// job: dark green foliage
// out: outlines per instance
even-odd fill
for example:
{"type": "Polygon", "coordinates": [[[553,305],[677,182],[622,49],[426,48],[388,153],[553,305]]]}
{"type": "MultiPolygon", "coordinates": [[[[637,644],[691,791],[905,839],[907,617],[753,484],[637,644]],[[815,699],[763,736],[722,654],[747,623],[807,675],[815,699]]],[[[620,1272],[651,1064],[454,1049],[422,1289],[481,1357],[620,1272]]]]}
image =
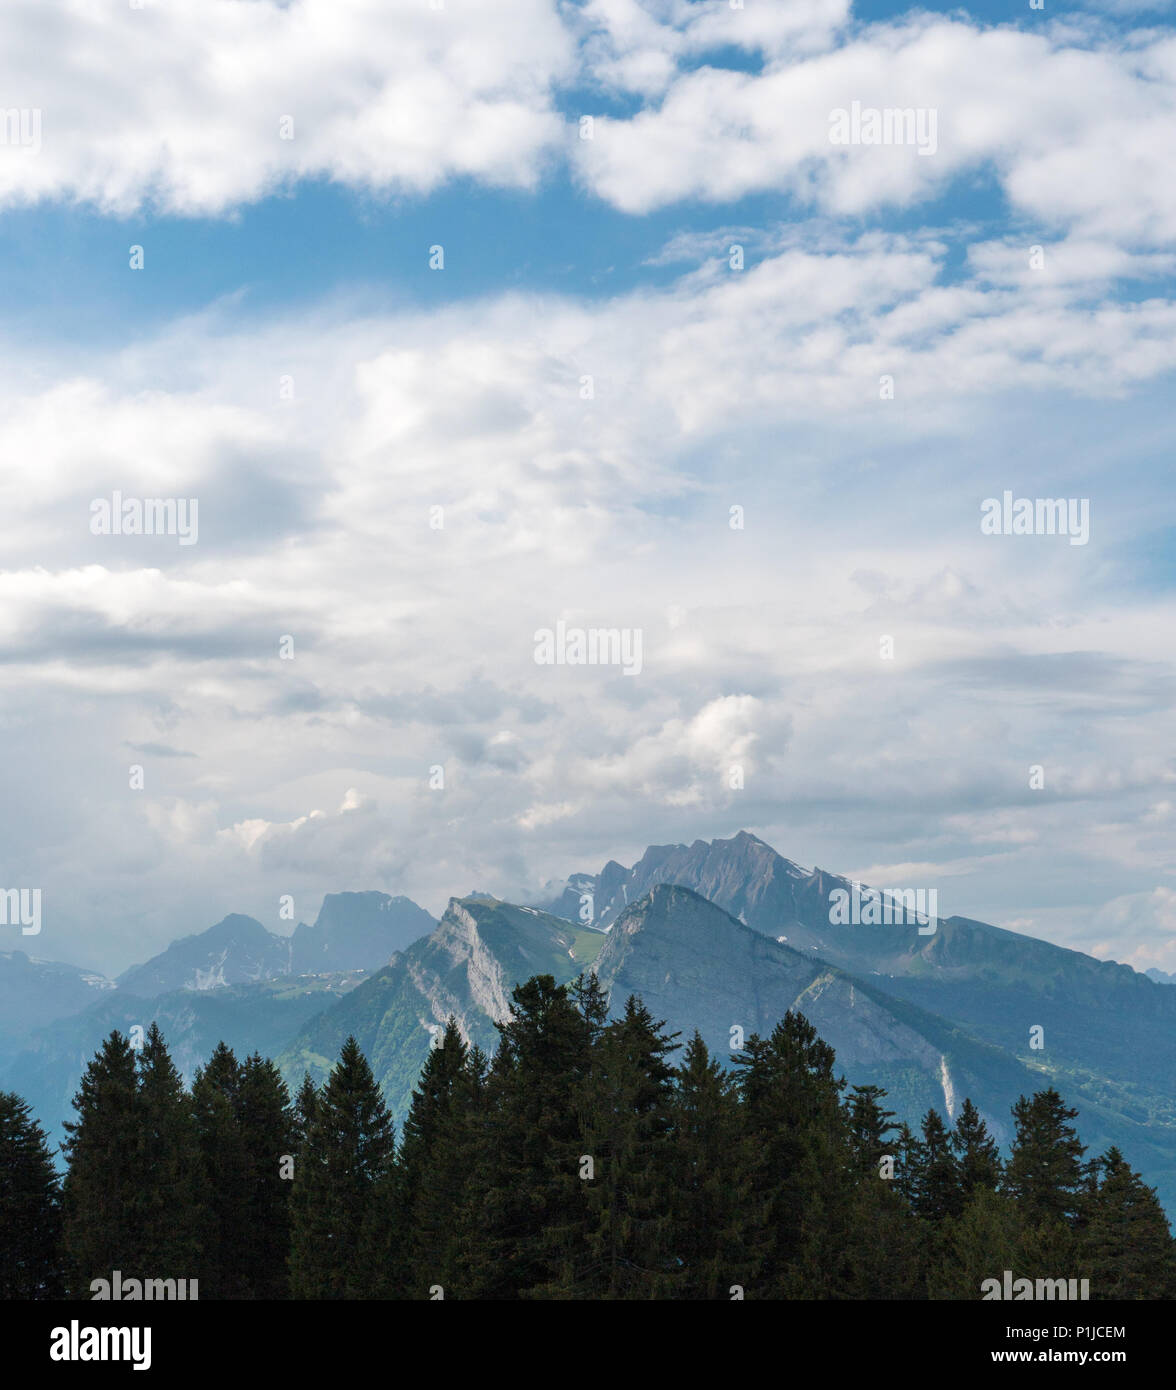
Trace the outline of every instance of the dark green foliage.
{"type": "Polygon", "coordinates": [[[998,1146],[989,1134],[987,1126],[970,1099],[966,1099],[952,1133],[952,1146],[959,1163],[959,1178],[962,1195],[966,1201],[977,1189],[996,1190],[1001,1181],[1002,1169],[998,1146]]]}
{"type": "Polygon", "coordinates": [[[202,1245],[200,1198],[202,1167],[192,1110],[192,1101],[169,1055],[158,1025],[151,1023],[138,1059],[139,1077],[137,1139],[138,1192],[137,1211],[144,1277],[190,1279],[199,1277],[202,1245]]]}
{"type": "Polygon", "coordinates": [[[1176,1296],[1176,1261],[1167,1221],[1155,1194],[1114,1150],[1087,1164],[1071,1110],[1053,1088],[1020,1099],[1012,1111],[1017,1131],[1007,1165],[970,1099],[950,1130],[936,1109],[926,1112],[918,1134],[895,1124],[885,1089],[865,1084],[846,1092],[832,1053],[803,1014],[789,1012],[768,1038],[752,1036],[732,1072],[711,1057],[697,1032],[674,1067],[675,1042],[636,996],[611,1020],[605,995],[591,974],[563,984],[542,974],[517,987],[492,1062],[451,1019],[423,1065],[397,1151],[388,1108],[354,1037],[320,1090],[307,1076],[293,1105],[275,1065],[256,1054],[242,1062],[220,1045],[186,1091],[155,1026],[138,1054],[113,1032],[82,1076],[65,1150],[70,1166],[60,1195],[44,1136],[19,1097],[0,1093],[0,1295],[12,1297],[86,1296],[95,1277],[200,1278],[202,1298],[619,1299],[976,1299],[1008,1270],[1016,1279],[1089,1280],[1094,1299],[1176,1296]]]}
{"type": "Polygon", "coordinates": [[[938,1112],[932,1109],[927,1112],[922,1123],[922,1139],[917,1148],[916,1166],[911,1185],[911,1205],[915,1214],[935,1223],[959,1214],[963,1206],[963,1195],[959,1166],[949,1134],[938,1112]]]}
{"type": "Polygon", "coordinates": [[[762,1297],[836,1297],[846,1272],[845,1254],[853,1218],[853,1195],[858,1163],[841,1095],[845,1082],[834,1075],[834,1053],[803,1015],[790,1011],[767,1039],[752,1035],[738,1064],[746,1130],[756,1143],[757,1157],[752,1180],[753,1201],[762,1206],[769,1235],[755,1292],[762,1297]]]}
{"type": "Polygon", "coordinates": [[[594,1039],[600,1034],[599,1022],[579,1008],[566,985],[557,985],[552,975],[541,975],[515,988],[512,995],[513,1017],[498,1026],[500,1045],[486,1085],[486,1113],[478,1181],[484,1196],[479,1218],[479,1237],[484,1253],[474,1288],[478,1296],[510,1299],[579,1286],[589,1220],[581,1180],[581,1109],[590,1075],[594,1039]]]}
{"type": "Polygon", "coordinates": [[[43,1129],[32,1117],[28,1106],[18,1095],[0,1091],[0,1299],[37,1299],[61,1297],[61,1188],[43,1129]]]}
{"type": "MultiPolygon", "coordinates": [[[[1004,1269],[1028,1276],[1021,1262],[1022,1226],[1016,1203],[1008,1194],[978,1184],[966,1200],[959,1216],[948,1219],[941,1228],[933,1249],[928,1278],[928,1292],[931,1299],[979,1299],[983,1280],[1001,1277],[1004,1269]]],[[[1065,1271],[1055,1270],[1059,1278],[1065,1271]]]]}
{"type": "Polygon", "coordinates": [[[477,1164],[479,1121],[487,1063],[479,1048],[468,1049],[454,1020],[450,1019],[438,1045],[430,1051],[406,1119],[396,1168],[387,1180],[377,1202],[381,1278],[379,1292],[385,1296],[429,1298],[432,1290],[443,1289],[445,1298],[468,1298],[474,1263],[469,1234],[476,1221],[477,1199],[472,1180],[477,1164]]]}
{"type": "Polygon", "coordinates": [[[886,1093],[882,1088],[872,1085],[852,1087],[848,1105],[848,1122],[851,1143],[862,1173],[880,1174],[883,1158],[893,1150],[892,1132],[898,1128],[892,1122],[895,1114],[882,1105],[886,1093]]]}
{"type": "Polygon", "coordinates": [[[339,1062],[317,1099],[303,1150],[298,1156],[291,1196],[290,1290],[295,1298],[343,1298],[368,1296],[376,1285],[378,1272],[365,1255],[369,1248],[366,1238],[369,1205],[392,1167],[394,1144],[392,1121],[369,1067],[353,1037],[344,1043],[339,1062]]]}
{"type": "Polygon", "coordinates": [[[303,1152],[317,1109],[318,1091],[309,1073],[305,1073],[294,1103],[293,1124],[293,1140],[297,1154],[303,1152]]]}
{"type": "MultiPolygon", "coordinates": [[[[138,1219],[144,1178],[140,1166],[140,1112],[135,1057],[129,1041],[116,1031],[109,1036],[84,1073],[73,1103],[77,1119],[66,1125],[69,1168],[64,1185],[64,1235],[66,1286],[74,1296],[88,1296],[91,1279],[109,1278],[116,1267],[140,1276],[145,1253],[138,1219]]],[[[179,1273],[151,1271],[152,1277],[182,1277],[179,1273]]]]}
{"type": "Polygon", "coordinates": [[[1093,1165],[1092,1188],[1087,1197],[1080,1240],[1082,1274],[1090,1279],[1091,1297],[1099,1300],[1172,1298],[1176,1293],[1174,1285],[1173,1244],[1165,1216],[1153,1189],[1147,1186],[1123,1159],[1117,1148],[1112,1148],[1093,1165]]]}
{"type": "Polygon", "coordinates": [[[754,1143],[745,1132],[735,1079],[712,1059],[697,1032],[687,1045],[676,1079],[667,1138],[668,1206],[671,1218],[675,1272],[669,1286],[673,1298],[708,1300],[730,1298],[733,1287],[745,1290],[755,1287],[766,1238],[761,1199],[753,1197],[754,1143]]]}
{"type": "Polygon", "coordinates": [[[1011,1156],[1004,1178],[1005,1189],[1017,1199],[1024,1219],[1031,1224],[1042,1222],[1071,1222],[1077,1217],[1084,1184],[1082,1158],[1085,1151],[1071,1122],[1079,1112],[1066,1107],[1059,1093],[1052,1087],[1029,1098],[1022,1096],[1012,1109],[1017,1128],[1011,1156]]]}
{"type": "Polygon", "coordinates": [[[233,1053],[222,1042],[211,1057],[207,1066],[197,1072],[192,1089],[192,1102],[197,1135],[204,1167],[203,1198],[204,1252],[201,1276],[201,1291],[205,1298],[231,1298],[240,1296],[240,1283],[235,1269],[238,1245],[246,1222],[248,1161],[238,1119],[240,1067],[233,1053]]]}
{"type": "MultiPolygon", "coordinates": [[[[602,1028],[594,1046],[590,1073],[580,1098],[580,1194],[586,1213],[584,1244],[586,1259],[579,1262],[578,1277],[562,1292],[580,1297],[643,1299],[665,1295],[676,1272],[669,1184],[665,1165],[666,1139],[672,1125],[673,1071],[668,1059],[675,1046],[641,1002],[630,996],[622,1017],[602,1028]]],[[[577,1268],[574,1248],[565,1254],[565,1268],[577,1268]]],[[[591,1020],[593,1004],[584,1013],[591,1020]]]]}
{"type": "Polygon", "coordinates": [[[288,1090],[274,1062],[253,1053],[242,1066],[238,1113],[247,1164],[247,1225],[241,1264],[243,1297],[282,1298],[287,1291],[287,1260],[290,1237],[290,1198],[295,1157],[296,1128],[288,1090]]]}
{"type": "Polygon", "coordinates": [[[192,1098],[203,1165],[202,1201],[204,1244],[202,1293],[208,1298],[272,1298],[284,1296],[289,1235],[289,1170],[294,1161],[295,1123],[286,1087],[273,1063],[255,1054],[241,1064],[222,1043],[194,1080],[192,1098]]]}

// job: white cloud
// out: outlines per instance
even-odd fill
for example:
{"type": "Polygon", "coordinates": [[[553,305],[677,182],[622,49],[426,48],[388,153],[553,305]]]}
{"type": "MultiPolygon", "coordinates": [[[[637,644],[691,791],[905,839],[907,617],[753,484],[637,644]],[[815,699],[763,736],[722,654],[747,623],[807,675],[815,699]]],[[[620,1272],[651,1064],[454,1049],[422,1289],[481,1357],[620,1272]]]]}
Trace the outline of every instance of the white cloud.
{"type": "MultiPolygon", "coordinates": [[[[46,0],[7,6],[0,22],[0,85],[8,111],[41,113],[36,148],[14,139],[0,147],[0,207],[63,200],[126,216],[146,205],[185,215],[222,215],[304,181],[324,180],[383,195],[417,195],[463,177],[494,187],[532,189],[565,164],[600,198],[635,215],[693,198],[718,203],[761,192],[789,193],[809,210],[850,218],[939,197],[959,178],[992,177],[1035,235],[1166,254],[1176,231],[1176,185],[1168,176],[1167,157],[1176,109],[1176,40],[1162,30],[1116,33],[1090,17],[1020,29],[923,14],[868,25],[852,22],[845,0],[804,0],[786,5],[687,4],[682,0],[597,0],[578,8],[544,0],[450,0],[438,10],[421,0],[181,0],[102,9],[46,0]],[[922,156],[914,147],[831,145],[830,113],[861,106],[934,110],[937,122],[936,153],[922,156]],[[639,105],[627,117],[607,114],[617,94],[639,105]],[[748,71],[722,65],[733,50],[753,59],[748,71]],[[595,116],[594,139],[578,139],[583,114],[595,116]],[[293,139],[281,139],[282,118],[293,117],[293,139]]],[[[1099,274],[1118,272],[1101,252],[1099,274]]]]}
{"type": "Polygon", "coordinates": [[[79,5],[66,0],[6,5],[0,25],[0,85],[6,109],[40,111],[40,146],[0,148],[0,204],[20,204],[47,198],[83,201],[125,216],[146,202],[186,215],[223,213],[301,180],[327,178],[359,189],[419,193],[465,175],[504,187],[532,187],[563,130],[551,102],[551,84],[571,69],[572,44],[551,0],[512,0],[503,6],[453,0],[436,10],[423,0],[249,0],[146,0],[144,7],[79,5]],[[292,117],[293,138],[282,139],[282,118],[292,117]]]}
{"type": "MultiPolygon", "coordinates": [[[[44,953],[122,966],[234,909],[275,924],[279,896],[294,893],[301,918],[341,886],[407,892],[432,908],[473,887],[517,897],[559,872],[637,854],[647,843],[754,828],[803,863],[953,865],[952,909],[981,917],[1038,917],[1041,901],[1101,901],[1176,868],[1160,806],[1172,793],[1163,760],[1171,670],[1156,641],[1176,618],[1168,593],[1127,597],[1104,577],[1116,545],[1159,516],[1166,477],[1130,471],[1124,460],[1167,451],[1166,415],[1147,407],[1146,391],[1173,363],[1171,304],[1117,305],[1070,281],[943,285],[938,236],[838,236],[823,225],[764,236],[761,259],[740,274],[706,261],[666,287],[595,302],[514,294],[428,313],[317,313],[243,325],[230,307],[65,375],[50,357],[0,384],[0,453],[30,460],[26,487],[5,479],[6,555],[0,585],[10,797],[0,824],[14,873],[46,890],[44,953]],[[100,488],[173,489],[201,500],[200,543],[191,547],[89,534],[88,496],[100,488]],[[1059,552],[1051,538],[982,537],[978,504],[1004,487],[1093,498],[1090,546],[1059,552]],[[644,631],[643,672],[535,665],[533,631],[559,618],[644,631]],[[1046,794],[1027,789],[1031,763],[1047,765],[1046,794]],[[878,400],[879,371],[896,374],[896,400],[878,400]],[[279,401],[275,383],[289,369],[296,399],[279,401]],[[130,763],[145,765],[146,789],[129,789],[130,763]],[[883,633],[897,642],[893,663],[878,657],[883,633]],[[1134,393],[1128,420],[1108,393],[1134,393]],[[596,376],[595,400],[580,398],[583,373],[596,376]],[[731,504],[744,506],[745,530],[730,529],[731,504]],[[726,776],[734,761],[746,768],[742,792],[726,776]],[[444,791],[428,787],[432,766],[445,768],[444,791]]],[[[1045,926],[1066,940],[1076,919],[1045,926]]]]}
{"type": "Polygon", "coordinates": [[[787,192],[809,207],[849,217],[892,206],[907,206],[944,192],[955,177],[991,170],[1016,211],[1054,232],[1072,227],[1089,237],[1167,248],[1176,227],[1176,190],[1166,174],[1166,151],[1176,111],[1176,41],[1166,34],[1150,34],[1135,42],[1063,30],[1033,33],[926,16],[868,27],[825,51],[798,58],[790,51],[779,52],[758,73],[681,65],[659,99],[626,118],[598,121],[594,140],[581,142],[574,153],[582,179],[600,196],[631,213],[642,213],[691,197],[719,203],[757,192],[787,192]],[[831,145],[830,114],[856,102],[863,108],[935,111],[937,126],[936,150],[922,155],[914,145],[831,145]]]}

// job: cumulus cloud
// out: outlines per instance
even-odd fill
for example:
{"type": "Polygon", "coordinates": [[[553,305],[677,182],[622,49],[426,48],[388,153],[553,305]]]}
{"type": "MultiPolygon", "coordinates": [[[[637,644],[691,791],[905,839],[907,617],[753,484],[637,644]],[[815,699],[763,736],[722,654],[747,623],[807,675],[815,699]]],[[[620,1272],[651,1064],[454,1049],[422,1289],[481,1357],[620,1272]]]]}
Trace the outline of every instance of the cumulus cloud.
{"type": "Polygon", "coordinates": [[[1102,557],[1156,510],[1156,476],[1123,468],[1162,428],[1145,394],[1171,364],[1170,305],[1123,305],[1070,283],[942,282],[943,244],[934,234],[844,236],[822,225],[765,235],[759,262],[738,273],[707,257],[666,286],[595,302],[513,294],[430,313],[332,314],[249,322],[206,314],[62,379],[51,359],[1,387],[0,446],[43,461],[25,488],[4,482],[11,540],[0,587],[14,797],[3,820],[10,862],[46,890],[44,951],[118,967],[235,909],[273,924],[284,893],[309,917],[323,891],[371,887],[412,894],[434,910],[471,888],[525,898],[556,873],[637,855],[647,843],[754,828],[804,863],[950,866],[952,911],[1040,921],[1040,930],[1071,941],[1086,918],[1037,912],[1099,866],[1084,913],[1168,862],[1170,775],[1151,755],[1162,737],[1170,672],[1155,643],[1176,616],[1166,593],[1130,597],[1101,583],[1102,557]],[[1090,546],[1051,551],[1052,537],[983,537],[979,502],[1009,484],[1046,495],[1093,494],[1090,546]],[[92,535],[87,496],[94,477],[106,488],[200,498],[201,541],[92,535]],[[643,669],[536,665],[533,633],[558,621],[642,631],[643,669]],[[225,456],[291,460],[302,499],[259,524],[250,546],[221,543],[226,516],[249,529],[254,487],[224,465],[225,456]],[[1137,402],[1134,439],[1110,398],[1129,391],[1137,402]],[[272,389],[286,367],[298,383],[293,401],[272,389]],[[879,399],[881,370],[895,374],[896,399],[879,399]],[[1046,765],[1045,792],[1029,790],[1032,764],[1046,765]],[[144,766],[142,791],[127,782],[131,762],[144,766]]]}
{"type": "MultiPolygon", "coordinates": [[[[1145,35],[1138,42],[1069,28],[1033,33],[923,15],[853,31],[823,51],[798,57],[792,47],[771,50],[759,72],[681,63],[657,100],[626,116],[598,120],[594,139],[574,148],[579,175],[597,195],[634,214],[690,198],[720,203],[758,192],[787,192],[808,207],[843,216],[917,204],[941,193],[959,176],[992,173],[1016,212],[1055,232],[1066,229],[1143,247],[1167,247],[1176,221],[1176,194],[1164,172],[1166,136],[1176,114],[1176,48],[1168,33],[1145,35]],[[935,112],[935,141],[887,144],[832,144],[832,113],[851,110],[855,101],[862,109],[935,112]]],[[[732,42],[738,42],[741,15],[734,11],[727,20],[732,42]]],[[[610,77],[616,63],[603,65],[602,79],[610,77]]]]}
{"type": "Polygon", "coordinates": [[[1016,29],[918,13],[872,24],[855,21],[845,0],[745,6],[665,0],[598,0],[573,8],[551,0],[451,1],[436,9],[420,0],[184,0],[97,9],[61,0],[19,0],[0,20],[0,85],[7,103],[0,159],[0,207],[61,200],[124,215],[146,207],[184,215],[224,215],[273,193],[321,180],[380,195],[420,195],[457,179],[497,188],[531,189],[569,167],[593,195],[633,215],[689,200],[719,203],[758,193],[787,193],[808,210],[851,218],[941,197],[958,179],[993,178],[1016,213],[1055,238],[1066,236],[1141,252],[1167,250],[1176,228],[1176,194],[1165,164],[1176,107],[1176,41],[1164,30],[1109,27],[1089,18],[1016,29]],[[831,144],[831,115],[858,107],[934,112],[935,146],[831,144]],[[584,115],[593,115],[592,139],[579,138],[584,115]]]}
{"type": "Polygon", "coordinates": [[[313,180],[409,199],[454,182],[531,191],[572,171],[588,195],[626,213],[710,203],[714,217],[671,219],[637,289],[592,299],[520,290],[418,310],[335,303],[264,317],[236,298],[97,356],[6,342],[0,425],[0,499],[6,520],[0,615],[9,788],[0,823],[11,874],[45,889],[43,952],[116,970],[232,909],[276,925],[280,896],[311,918],[324,891],[372,887],[411,894],[433,910],[470,888],[525,899],[556,874],[638,855],[647,843],[755,829],[800,862],[940,879],[943,906],[1144,963],[1168,961],[1173,767],[1166,755],[1172,673],[1164,639],[1176,617],[1168,570],[1136,584],[1134,545],[1164,513],[1173,432],[1166,400],[1176,359],[1172,183],[1166,172],[1175,70],[1171,37],[1080,18],[1030,31],[925,15],[862,25],[840,0],[734,9],[679,0],[423,4],[421,0],[181,0],[120,13],[50,0],[6,9],[0,71],[9,109],[41,112],[40,144],[0,147],[0,206],[66,201],[104,212],[218,216],[313,180]],[[981,505],[1003,492],[1090,500],[1090,542],[981,534],[981,505]],[[853,104],[936,109],[937,151],[830,144],[829,111],[853,104]],[[561,623],[642,634],[642,671],[536,663],[534,631],[561,623]],[[90,508],[113,495],[198,500],[200,538],[94,534],[90,508]],[[873,224],[972,182],[992,183],[1012,211],[980,222],[873,224]],[[790,193],[799,216],[780,227],[727,204],[756,193],[790,193]]]}
{"type": "Polygon", "coordinates": [[[424,193],[451,178],[471,177],[501,187],[532,187],[560,137],[562,122],[552,107],[551,84],[571,70],[572,44],[551,0],[516,0],[493,6],[459,0],[434,8],[423,0],[174,0],[98,8],[59,0],[20,0],[6,7],[0,30],[0,85],[7,110],[37,112],[40,137],[0,148],[0,203],[12,206],[50,198],[85,201],[106,212],[128,214],[146,203],[181,215],[222,214],[301,180],[329,179],[354,188],[394,193],[424,193]]]}

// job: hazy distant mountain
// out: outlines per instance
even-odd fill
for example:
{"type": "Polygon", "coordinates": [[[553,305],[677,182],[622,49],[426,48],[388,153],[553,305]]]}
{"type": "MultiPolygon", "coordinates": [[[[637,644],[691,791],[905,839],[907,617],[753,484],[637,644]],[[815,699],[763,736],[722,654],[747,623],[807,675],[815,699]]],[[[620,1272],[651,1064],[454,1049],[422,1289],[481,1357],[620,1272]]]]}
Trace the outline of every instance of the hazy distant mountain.
{"type": "Polygon", "coordinates": [[[0,1064],[15,1050],[26,1045],[29,1036],[36,1028],[78,1012],[92,1003],[105,991],[115,989],[114,982],[97,973],[66,964],[39,960],[19,950],[0,952],[0,1064]]]}
{"type": "Polygon", "coordinates": [[[1164,984],[1176,984],[1176,974],[1168,973],[1153,967],[1144,972],[1148,977],[1157,983],[1164,984]]]}
{"type": "Polygon", "coordinates": [[[299,924],[291,938],[291,970],[296,974],[314,972],[377,968],[387,963],[394,954],[435,929],[436,920],[409,898],[370,891],[327,894],[314,925],[299,924]]]}
{"type": "Polygon", "coordinates": [[[180,939],[145,964],[130,968],[118,978],[119,987],[136,995],[150,998],[174,990],[202,991],[229,985],[256,983],[290,972],[291,942],[270,932],[257,920],[240,914],[231,914],[204,932],[180,939]]]}
{"type": "Polygon", "coordinates": [[[433,933],[412,945],[335,1005],[307,1024],[278,1060],[289,1083],[297,1086],[305,1070],[322,1082],[337,1060],[343,1041],[354,1033],[395,1113],[402,1117],[436,1029],[454,1015],[467,1038],[492,1053],[498,1040],[492,1022],[506,1018],[512,986],[535,974],[547,973],[564,983],[590,965],[604,938],[598,931],[580,928],[530,907],[518,907],[480,896],[452,900],[433,933]]]}
{"type": "Polygon", "coordinates": [[[60,1123],[72,1116],[71,1101],[85,1066],[114,1028],[128,1035],[137,1024],[145,1030],[153,1020],[161,1027],[174,1061],[188,1081],[222,1039],[242,1057],[254,1051],[274,1057],[305,1022],[364,978],[362,972],[331,976],[282,977],[268,981],[201,990],[179,989],[150,1000],[124,989],[112,990],[79,1014],[38,1030],[25,1040],[24,1048],[0,1074],[0,1088],[16,1091],[29,1101],[42,1123],[58,1138],[60,1123]]]}
{"type": "Polygon", "coordinates": [[[435,919],[409,899],[372,891],[327,894],[314,925],[299,924],[291,937],[278,936],[251,917],[233,913],[205,931],[179,940],[146,963],[131,968],[118,978],[119,986],[146,998],[177,989],[204,991],[231,985],[255,983],[283,976],[375,969],[387,963],[394,953],[434,929],[435,919]]]}
{"type": "Polygon", "coordinates": [[[111,1030],[159,1022],[176,1063],[188,1079],[222,1038],[241,1055],[256,1050],[275,1057],[308,1020],[361,981],[369,969],[385,964],[400,948],[433,928],[434,919],[409,900],[376,892],[328,894],[313,927],[301,924],[291,937],[280,937],[249,916],[233,913],[205,931],[178,940],[152,959],[128,970],[115,983],[71,967],[30,961],[22,952],[0,953],[0,998],[11,1033],[0,1032],[0,1086],[16,1090],[29,1100],[44,1124],[54,1131],[70,1113],[70,1103],[84,1067],[111,1030]]]}

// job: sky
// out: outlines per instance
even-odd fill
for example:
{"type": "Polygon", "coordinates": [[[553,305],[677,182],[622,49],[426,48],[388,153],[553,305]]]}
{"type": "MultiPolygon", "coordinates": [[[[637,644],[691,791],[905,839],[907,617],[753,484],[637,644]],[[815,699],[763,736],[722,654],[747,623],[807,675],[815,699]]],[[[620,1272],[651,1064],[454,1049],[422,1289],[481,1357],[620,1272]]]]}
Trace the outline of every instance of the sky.
{"type": "Polygon", "coordinates": [[[360,888],[407,894],[435,913],[471,890],[534,902],[566,874],[637,859],[646,846],[754,831],[791,859],[886,887],[936,887],[941,916],[967,915],[1137,966],[1176,970],[1173,383],[1176,360],[1176,10],[1164,3],[919,8],[826,0],[495,0],[155,0],[98,7],[77,0],[11,0],[0,13],[0,502],[9,518],[0,568],[1,887],[42,890],[40,935],[0,924],[0,947],[115,972],[236,911],[281,931],[315,915],[325,893],[360,888]],[[640,663],[541,664],[537,635],[562,625],[640,640],[640,663]],[[102,534],[101,512],[131,498],[197,503],[194,534],[102,534]],[[1068,502],[1084,534],[986,534],[985,501],[1068,502]],[[831,138],[852,111],[912,113],[892,144],[831,138]]]}

